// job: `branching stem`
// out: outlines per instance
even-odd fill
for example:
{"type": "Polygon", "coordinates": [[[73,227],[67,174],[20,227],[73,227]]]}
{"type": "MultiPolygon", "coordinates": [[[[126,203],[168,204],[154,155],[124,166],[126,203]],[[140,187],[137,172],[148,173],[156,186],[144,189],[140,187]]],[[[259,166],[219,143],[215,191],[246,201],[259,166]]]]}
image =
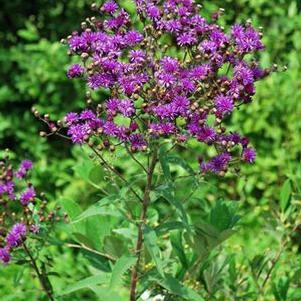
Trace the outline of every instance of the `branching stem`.
{"type": "Polygon", "coordinates": [[[25,243],[23,243],[23,247],[26,254],[29,257],[31,265],[36,274],[37,275],[40,282],[42,288],[48,297],[50,301],[55,301],[53,294],[46,281],[45,282],[47,276],[42,273],[39,269],[38,267],[35,259],[28,248],[25,243]]]}

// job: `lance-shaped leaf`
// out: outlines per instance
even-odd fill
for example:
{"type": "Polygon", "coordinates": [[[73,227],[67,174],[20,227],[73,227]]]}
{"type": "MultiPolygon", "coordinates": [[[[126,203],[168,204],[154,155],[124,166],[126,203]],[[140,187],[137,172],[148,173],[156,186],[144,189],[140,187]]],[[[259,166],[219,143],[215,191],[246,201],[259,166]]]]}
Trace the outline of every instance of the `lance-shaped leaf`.
{"type": "Polygon", "coordinates": [[[163,266],[163,262],[161,258],[161,252],[159,247],[157,243],[157,236],[154,230],[152,230],[149,226],[145,225],[144,225],[142,230],[143,230],[144,239],[144,243],[148,251],[156,265],[156,267],[158,271],[162,277],[164,275],[163,266]]]}

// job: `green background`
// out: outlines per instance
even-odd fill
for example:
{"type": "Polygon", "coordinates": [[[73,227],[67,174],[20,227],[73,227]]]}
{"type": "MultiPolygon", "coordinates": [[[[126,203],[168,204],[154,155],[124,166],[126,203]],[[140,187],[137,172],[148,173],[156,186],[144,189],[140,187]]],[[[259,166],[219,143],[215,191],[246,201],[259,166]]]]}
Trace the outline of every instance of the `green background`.
{"type": "MultiPolygon", "coordinates": [[[[276,63],[281,68],[287,64],[289,70],[274,74],[257,85],[257,93],[253,103],[234,113],[231,122],[231,126],[248,136],[258,152],[258,158],[255,165],[243,168],[241,176],[228,178],[220,180],[212,178],[213,189],[205,185],[198,195],[210,203],[221,197],[239,202],[240,214],[243,216],[240,229],[224,246],[225,255],[239,253],[237,260],[246,265],[257,255],[271,257],[277,252],[280,238],[285,231],[278,224],[272,213],[279,204],[285,181],[290,178],[292,199],[297,202],[300,198],[299,192],[301,176],[301,21],[301,2],[297,0],[229,0],[225,1],[213,0],[203,3],[207,13],[219,7],[225,8],[226,12],[221,22],[227,27],[235,21],[245,21],[250,18],[256,26],[262,26],[266,51],[259,56],[263,67],[276,63]]],[[[85,0],[59,1],[43,0],[30,1],[13,0],[2,2],[0,13],[0,116],[0,149],[10,148],[16,160],[27,158],[34,160],[36,168],[33,177],[33,183],[46,193],[53,204],[60,199],[68,198],[84,207],[93,202],[93,189],[83,181],[73,168],[83,161],[80,150],[57,137],[46,139],[40,138],[38,134],[44,126],[32,116],[30,109],[34,105],[43,113],[48,113],[55,119],[61,119],[66,112],[84,107],[84,86],[82,82],[67,80],[65,73],[72,60],[66,53],[66,48],[59,43],[60,39],[64,38],[74,30],[79,30],[80,22],[92,14],[89,8],[91,1],[85,0]]],[[[300,255],[298,250],[301,239],[296,239],[283,254],[264,300],[301,300],[300,285],[300,255]],[[277,297],[273,286],[281,285],[279,280],[290,278],[289,292],[285,297],[277,297]]],[[[51,246],[45,252],[53,255],[52,263],[53,269],[60,277],[53,275],[52,280],[56,289],[60,290],[73,281],[88,276],[91,271],[85,258],[78,252],[64,246],[51,246]]],[[[32,281],[29,270],[16,266],[0,267],[0,300],[43,300],[42,294],[34,289],[39,285],[36,280],[32,281]]],[[[94,296],[88,292],[82,291],[77,294],[64,297],[60,300],[94,300],[94,296]]],[[[62,241],[68,241],[68,233],[62,225],[57,234],[62,241]]],[[[231,282],[229,276],[223,275],[220,280],[224,282],[231,282]]],[[[254,296],[240,300],[258,300],[254,296]]],[[[296,223],[300,217],[297,213],[293,218],[296,223]]],[[[233,300],[221,297],[213,300],[233,300]]]]}

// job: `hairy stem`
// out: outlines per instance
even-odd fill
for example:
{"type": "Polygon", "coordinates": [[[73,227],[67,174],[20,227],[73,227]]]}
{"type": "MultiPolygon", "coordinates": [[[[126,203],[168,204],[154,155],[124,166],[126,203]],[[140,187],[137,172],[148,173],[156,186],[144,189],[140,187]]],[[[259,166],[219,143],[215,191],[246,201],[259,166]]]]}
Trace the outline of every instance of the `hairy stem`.
{"type": "Polygon", "coordinates": [[[146,221],[147,214],[147,210],[149,205],[150,199],[150,195],[152,183],[153,175],[156,166],[157,160],[157,150],[154,150],[151,161],[148,168],[147,173],[147,179],[144,194],[141,213],[140,220],[138,227],[138,234],[135,252],[137,259],[136,263],[132,270],[131,280],[130,293],[130,301],[136,301],[136,289],[138,281],[138,272],[141,259],[141,252],[143,244],[143,235],[142,228],[146,221]]]}
{"type": "Polygon", "coordinates": [[[39,269],[37,265],[36,261],[27,247],[25,243],[23,243],[23,247],[30,260],[31,264],[32,267],[38,277],[39,280],[42,288],[48,297],[50,301],[55,301],[54,296],[53,298],[52,292],[49,288],[48,285],[45,280],[46,279],[45,277],[39,269]]]}

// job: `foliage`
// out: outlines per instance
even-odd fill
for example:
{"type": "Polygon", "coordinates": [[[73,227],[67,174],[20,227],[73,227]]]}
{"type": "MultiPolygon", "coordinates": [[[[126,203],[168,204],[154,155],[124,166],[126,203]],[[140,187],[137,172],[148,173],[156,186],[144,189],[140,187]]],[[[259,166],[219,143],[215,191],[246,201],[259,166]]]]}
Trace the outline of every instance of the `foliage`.
{"type": "MultiPolygon", "coordinates": [[[[263,25],[264,39],[267,49],[261,60],[265,66],[275,63],[288,66],[288,72],[275,74],[259,85],[254,103],[233,116],[231,126],[247,134],[258,151],[258,157],[255,165],[243,168],[241,176],[197,183],[186,177],[189,170],[175,159],[162,164],[168,166],[172,179],[179,177],[175,184],[183,192],[174,199],[165,191],[172,193],[172,186],[161,186],[150,196],[155,208],[149,212],[148,221],[152,229],[147,229],[147,261],[142,263],[145,271],[144,284],[152,293],[165,294],[167,300],[254,300],[300,300],[300,229],[298,223],[300,219],[300,183],[301,177],[300,154],[301,111],[300,98],[301,73],[300,62],[301,7],[298,0],[284,1],[215,0],[201,2],[210,12],[219,7],[225,7],[225,25],[233,23],[233,19],[244,20],[252,18],[257,26],[263,25]],[[158,218],[162,219],[177,216],[177,222],[158,225],[158,218]],[[183,271],[190,267],[195,280],[187,281],[183,271]],[[195,191],[189,202],[179,202],[187,197],[191,191],[195,191]],[[194,230],[188,228],[191,222],[199,224],[194,230]],[[175,207],[172,213],[167,205],[167,200],[175,207]],[[169,272],[162,276],[160,270],[167,267],[169,272]],[[158,284],[148,287],[152,281],[158,284]]],[[[0,141],[1,149],[9,147],[17,154],[25,153],[28,157],[37,161],[33,182],[47,193],[53,204],[61,203],[73,222],[60,227],[42,254],[43,259],[51,264],[53,273],[49,277],[59,300],[99,300],[127,298],[127,290],[119,289],[121,284],[127,286],[127,270],[132,266],[129,249],[135,238],[134,225],[125,212],[129,206],[136,215],[138,211],[131,200],[131,193],[126,189],[117,190],[120,182],[115,183],[99,169],[90,164],[87,151],[70,145],[54,137],[45,141],[37,136],[40,125],[30,114],[30,108],[34,103],[41,112],[51,112],[55,118],[62,118],[63,113],[83,107],[83,90],[80,82],[71,82],[65,78],[66,68],[70,61],[58,41],[76,27],[86,15],[89,1],[83,0],[54,2],[38,0],[29,2],[19,1],[5,2],[0,13],[1,37],[6,39],[0,50],[1,71],[0,104],[0,141]],[[107,254],[113,254],[115,258],[108,258],[107,254]],[[106,192],[110,194],[110,198],[105,197],[106,192]]],[[[35,289],[39,284],[36,278],[33,282],[27,266],[11,266],[0,268],[0,300],[45,300],[43,293],[35,289]]],[[[142,184],[136,166],[126,160],[123,153],[118,158],[118,169],[127,177],[132,179],[131,186],[138,190],[142,184]]],[[[117,161],[114,155],[109,160],[117,161]]],[[[185,150],[180,155],[185,158],[185,150]]]]}

